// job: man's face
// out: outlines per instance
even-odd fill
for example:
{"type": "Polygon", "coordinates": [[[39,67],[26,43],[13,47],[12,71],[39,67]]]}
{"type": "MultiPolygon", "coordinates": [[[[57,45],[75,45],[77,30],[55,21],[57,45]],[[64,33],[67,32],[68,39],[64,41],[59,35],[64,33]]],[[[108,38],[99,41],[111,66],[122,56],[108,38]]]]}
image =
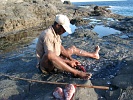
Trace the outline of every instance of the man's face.
{"type": "Polygon", "coordinates": [[[67,31],[62,27],[64,26],[60,25],[59,26],[57,30],[57,32],[60,36],[61,35],[67,31]]]}

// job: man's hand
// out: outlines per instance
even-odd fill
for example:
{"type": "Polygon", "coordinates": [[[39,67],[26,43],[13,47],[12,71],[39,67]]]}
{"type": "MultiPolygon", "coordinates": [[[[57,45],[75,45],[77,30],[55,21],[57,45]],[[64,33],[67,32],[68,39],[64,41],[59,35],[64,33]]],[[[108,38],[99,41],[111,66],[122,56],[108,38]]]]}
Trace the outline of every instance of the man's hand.
{"type": "Polygon", "coordinates": [[[77,65],[81,65],[81,64],[78,60],[74,59],[71,60],[74,61],[77,65]]]}
{"type": "Polygon", "coordinates": [[[75,59],[71,59],[73,60],[70,60],[68,64],[72,67],[76,67],[77,65],[81,65],[80,62],[75,59]]]}

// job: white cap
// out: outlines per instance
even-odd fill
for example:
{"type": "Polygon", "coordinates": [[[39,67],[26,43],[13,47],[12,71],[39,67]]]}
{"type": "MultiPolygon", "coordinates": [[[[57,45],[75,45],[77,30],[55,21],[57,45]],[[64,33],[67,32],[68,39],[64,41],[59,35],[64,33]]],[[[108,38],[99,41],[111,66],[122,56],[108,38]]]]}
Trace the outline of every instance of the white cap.
{"type": "Polygon", "coordinates": [[[65,15],[60,14],[56,15],[56,16],[55,20],[60,26],[61,24],[66,31],[67,32],[70,34],[72,33],[70,26],[70,22],[68,17],[65,15]]]}

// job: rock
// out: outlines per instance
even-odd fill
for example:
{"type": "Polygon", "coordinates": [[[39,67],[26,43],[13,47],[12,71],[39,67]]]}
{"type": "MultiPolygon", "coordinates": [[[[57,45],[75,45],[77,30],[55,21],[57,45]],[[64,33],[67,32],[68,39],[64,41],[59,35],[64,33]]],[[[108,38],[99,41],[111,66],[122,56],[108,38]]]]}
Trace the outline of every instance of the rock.
{"type": "Polygon", "coordinates": [[[110,16],[111,12],[111,10],[105,9],[108,7],[95,6],[94,8],[94,12],[93,10],[92,15],[97,16],[110,16]]]}
{"type": "Polygon", "coordinates": [[[36,4],[36,5],[28,3],[29,2],[22,2],[24,3],[14,4],[15,5],[10,4],[10,6],[7,6],[7,7],[1,15],[2,16],[0,22],[1,20],[0,29],[1,29],[0,36],[1,37],[6,36],[3,34],[7,33],[9,33],[5,35],[11,35],[9,34],[14,32],[14,35],[18,30],[18,32],[22,30],[31,28],[36,27],[42,25],[40,24],[44,25],[48,23],[51,24],[49,23],[53,22],[53,20],[55,16],[58,11],[54,5],[50,4],[44,4],[46,3],[40,4],[36,4]],[[48,17],[49,16],[51,17],[48,17]]]}
{"type": "Polygon", "coordinates": [[[1,21],[0,19],[1,23],[0,26],[1,30],[0,37],[4,36],[5,33],[9,33],[9,34],[16,31],[20,31],[24,29],[28,29],[34,27],[40,26],[43,23],[53,22],[53,20],[55,16],[58,11],[56,7],[52,4],[44,2],[40,2],[42,3],[41,5],[39,1],[38,4],[34,5],[36,4],[28,2],[22,2],[18,1],[14,5],[14,1],[15,3],[16,1],[17,0],[12,1],[8,2],[10,1],[3,2],[6,4],[2,7],[6,6],[6,9],[1,9],[0,12],[3,12],[0,14],[1,18],[1,21]],[[49,16],[51,17],[48,17],[49,16]]]}
{"type": "Polygon", "coordinates": [[[71,4],[70,0],[66,0],[62,3],[64,4],[68,4],[71,5],[71,4]]]}
{"type": "Polygon", "coordinates": [[[119,72],[117,77],[116,75],[115,79],[114,77],[113,84],[114,84],[119,87],[123,89],[131,88],[129,89],[133,88],[133,82],[132,73],[133,67],[132,66],[133,62],[132,61],[133,57],[128,57],[124,59],[125,66],[124,64],[123,67],[119,72]]]}
{"type": "Polygon", "coordinates": [[[113,84],[117,86],[122,89],[127,89],[128,88],[132,89],[133,87],[133,81],[132,74],[124,74],[126,75],[123,74],[121,75],[116,76],[114,80],[113,79],[113,84]]]}
{"type": "Polygon", "coordinates": [[[21,3],[25,1],[23,0],[1,0],[1,4],[5,4],[14,3],[21,3]]]}
{"type": "Polygon", "coordinates": [[[119,19],[118,20],[118,21],[111,24],[110,27],[114,28],[121,31],[126,32],[128,33],[133,32],[133,26],[132,28],[133,18],[131,17],[127,17],[119,19]],[[117,23],[117,24],[116,25],[116,23],[117,23]]]}
{"type": "Polygon", "coordinates": [[[131,94],[133,94],[133,90],[131,89],[125,89],[127,90],[123,90],[123,92],[122,92],[120,97],[118,98],[121,100],[132,100],[133,99],[133,95],[131,94]]]}
{"type": "Polygon", "coordinates": [[[0,98],[1,100],[4,99],[8,99],[12,98],[15,99],[20,99],[21,97],[21,100],[24,99],[25,95],[26,97],[26,92],[28,92],[28,87],[26,84],[23,88],[23,86],[17,86],[15,81],[10,80],[6,79],[8,80],[4,80],[0,82],[0,87],[4,88],[2,89],[4,90],[0,92],[1,96],[0,94],[0,98]]]}
{"type": "Polygon", "coordinates": [[[93,38],[98,36],[99,35],[91,30],[87,29],[76,29],[74,33],[73,33],[75,37],[81,37],[79,38],[87,37],[89,40],[89,38],[93,38]]]}
{"type": "Polygon", "coordinates": [[[87,25],[90,21],[89,20],[85,20],[81,18],[74,18],[76,19],[71,19],[70,23],[74,25],[75,23],[76,26],[87,25]]]}

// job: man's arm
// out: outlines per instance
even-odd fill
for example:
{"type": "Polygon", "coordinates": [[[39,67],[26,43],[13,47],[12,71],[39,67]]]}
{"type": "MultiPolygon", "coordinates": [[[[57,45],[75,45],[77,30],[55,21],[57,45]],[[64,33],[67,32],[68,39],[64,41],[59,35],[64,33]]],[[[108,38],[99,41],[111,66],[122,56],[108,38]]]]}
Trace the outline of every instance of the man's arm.
{"type": "Polygon", "coordinates": [[[73,59],[71,56],[61,44],[61,55],[62,55],[70,60],[74,60],[73,59]]]}
{"type": "Polygon", "coordinates": [[[77,65],[81,65],[80,62],[75,59],[74,60],[71,56],[63,46],[61,44],[61,55],[62,55],[66,58],[68,59],[64,59],[64,63],[65,62],[71,66],[73,67],[77,65]]]}

